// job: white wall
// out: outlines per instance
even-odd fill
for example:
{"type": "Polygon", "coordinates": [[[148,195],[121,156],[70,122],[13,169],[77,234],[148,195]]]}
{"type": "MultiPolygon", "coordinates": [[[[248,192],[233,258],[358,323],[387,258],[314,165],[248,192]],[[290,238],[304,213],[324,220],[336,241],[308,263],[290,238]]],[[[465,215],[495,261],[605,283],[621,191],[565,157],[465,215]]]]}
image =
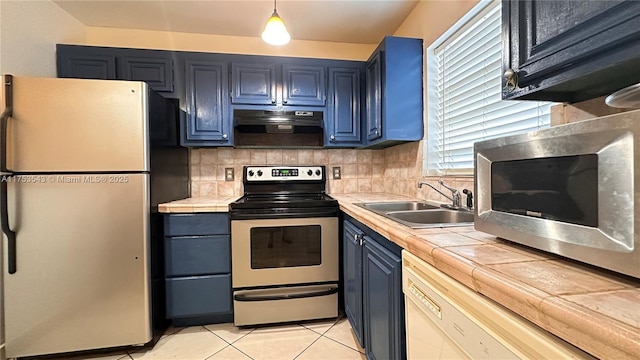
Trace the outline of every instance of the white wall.
{"type": "Polygon", "coordinates": [[[204,34],[110,28],[89,26],[86,30],[86,45],[170,50],[244,54],[284,56],[354,60],[366,60],[375,48],[375,44],[361,44],[300,40],[292,39],[290,43],[284,46],[274,46],[266,44],[261,38],[204,34]]]}
{"type": "Polygon", "coordinates": [[[72,42],[81,43],[85,41],[85,26],[49,0],[28,1],[24,0],[0,0],[0,74],[8,73],[18,76],[56,77],[55,44],[72,42]]]}

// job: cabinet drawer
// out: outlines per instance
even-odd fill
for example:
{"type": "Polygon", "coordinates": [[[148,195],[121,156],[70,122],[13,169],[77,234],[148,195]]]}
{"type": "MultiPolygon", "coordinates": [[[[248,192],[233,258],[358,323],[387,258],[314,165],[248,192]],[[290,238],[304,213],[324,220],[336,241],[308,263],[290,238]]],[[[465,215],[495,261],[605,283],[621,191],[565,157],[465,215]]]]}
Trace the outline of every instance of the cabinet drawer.
{"type": "Polygon", "coordinates": [[[216,275],[189,277],[166,279],[166,300],[167,318],[174,318],[222,313],[228,313],[232,311],[231,298],[231,274],[224,275],[216,275]]]}
{"type": "Polygon", "coordinates": [[[228,213],[192,213],[188,214],[175,214],[165,215],[164,232],[165,236],[187,236],[204,235],[229,234],[229,226],[228,213]]]}
{"type": "Polygon", "coordinates": [[[229,235],[218,235],[216,236],[169,237],[165,238],[165,273],[167,277],[177,276],[230,273],[230,239],[229,235]]]}

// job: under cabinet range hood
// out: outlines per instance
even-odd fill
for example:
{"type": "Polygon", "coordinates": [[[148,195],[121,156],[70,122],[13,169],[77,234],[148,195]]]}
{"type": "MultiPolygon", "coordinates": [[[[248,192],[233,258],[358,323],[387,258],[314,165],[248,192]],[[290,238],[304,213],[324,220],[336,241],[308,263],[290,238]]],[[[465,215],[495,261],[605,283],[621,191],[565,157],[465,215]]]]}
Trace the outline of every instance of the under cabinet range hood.
{"type": "Polygon", "coordinates": [[[276,147],[280,148],[293,147],[323,147],[323,111],[285,110],[280,111],[266,110],[258,110],[234,109],[233,115],[235,147],[276,147]]]}

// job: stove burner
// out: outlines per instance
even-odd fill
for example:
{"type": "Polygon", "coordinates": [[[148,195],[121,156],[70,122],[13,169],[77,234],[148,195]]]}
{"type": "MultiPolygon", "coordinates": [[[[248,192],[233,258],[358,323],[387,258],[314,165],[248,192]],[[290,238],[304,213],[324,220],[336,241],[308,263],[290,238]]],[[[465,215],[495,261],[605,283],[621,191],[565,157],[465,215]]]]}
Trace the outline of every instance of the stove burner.
{"type": "Polygon", "coordinates": [[[245,166],[243,172],[244,196],[229,205],[231,218],[272,218],[276,216],[302,217],[317,216],[322,212],[326,216],[337,216],[338,210],[338,202],[325,193],[325,166],[245,166]]]}

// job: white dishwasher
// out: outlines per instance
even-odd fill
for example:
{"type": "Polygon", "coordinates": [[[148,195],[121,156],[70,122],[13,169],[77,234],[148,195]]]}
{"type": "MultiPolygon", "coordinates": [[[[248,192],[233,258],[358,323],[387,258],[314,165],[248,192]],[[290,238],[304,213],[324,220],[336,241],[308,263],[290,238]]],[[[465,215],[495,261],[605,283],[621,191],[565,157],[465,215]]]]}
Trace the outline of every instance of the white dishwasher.
{"type": "Polygon", "coordinates": [[[409,360],[436,359],[594,359],[593,357],[489,299],[471,290],[407,251],[402,250],[402,273],[405,302],[407,356],[409,360]]]}

